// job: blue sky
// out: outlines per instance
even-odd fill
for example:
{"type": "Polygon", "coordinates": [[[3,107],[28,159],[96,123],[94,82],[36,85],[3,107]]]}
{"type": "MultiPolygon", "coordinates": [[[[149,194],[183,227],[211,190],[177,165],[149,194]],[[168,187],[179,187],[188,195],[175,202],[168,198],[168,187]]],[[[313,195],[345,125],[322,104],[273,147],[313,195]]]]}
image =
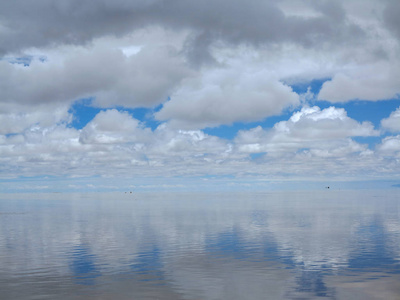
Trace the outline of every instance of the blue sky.
{"type": "Polygon", "coordinates": [[[71,0],[52,6],[40,0],[33,5],[18,1],[0,9],[0,80],[0,191],[72,191],[148,189],[260,189],[315,188],[330,185],[340,187],[368,188],[373,187],[392,188],[400,183],[400,25],[398,19],[400,4],[395,1],[328,1],[286,0],[281,2],[252,0],[250,4],[237,0],[229,4],[225,1],[173,1],[166,3],[162,0],[125,3],[104,0],[104,6],[90,1],[78,4],[71,0]],[[25,16],[22,8],[36,12],[25,16]]]}

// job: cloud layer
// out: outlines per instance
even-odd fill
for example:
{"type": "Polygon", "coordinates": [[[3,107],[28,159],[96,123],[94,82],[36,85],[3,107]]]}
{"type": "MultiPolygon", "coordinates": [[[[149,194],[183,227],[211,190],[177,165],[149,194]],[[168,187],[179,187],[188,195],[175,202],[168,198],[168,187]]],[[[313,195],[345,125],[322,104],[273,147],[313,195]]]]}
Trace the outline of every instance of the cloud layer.
{"type": "Polygon", "coordinates": [[[17,1],[0,3],[0,173],[3,178],[46,175],[65,176],[220,176],[272,178],[318,178],[322,176],[386,178],[398,176],[398,134],[400,130],[399,109],[390,112],[380,121],[347,114],[346,105],[352,101],[397,101],[400,93],[400,34],[397,13],[400,7],[397,1],[354,0],[348,1],[317,1],[301,0],[269,1],[216,1],[156,0],[127,2],[123,1],[62,1],[39,0],[34,2],[17,1]],[[83,112],[71,109],[83,98],[98,114],[80,129],[74,127],[73,123],[83,112]],[[206,134],[211,129],[235,128],[233,136],[206,134]],[[145,116],[133,118],[136,109],[146,110],[145,116]],[[313,86],[313,82],[320,82],[320,87],[313,86]]]}
{"type": "Polygon", "coordinates": [[[313,178],[317,175],[340,179],[374,176],[383,178],[387,176],[397,176],[400,149],[399,136],[385,137],[375,151],[371,150],[367,144],[357,142],[352,138],[375,136],[381,134],[368,122],[360,123],[348,117],[345,110],[332,107],[322,110],[317,107],[308,107],[294,113],[287,121],[278,122],[272,129],[264,129],[259,126],[249,130],[241,130],[233,141],[206,134],[200,130],[184,130],[172,128],[165,124],[152,131],[127,113],[112,109],[99,112],[82,130],[67,127],[63,124],[45,128],[38,126],[31,127],[20,134],[0,137],[1,164],[7,167],[2,170],[1,177],[5,178],[21,176],[78,176],[82,177],[99,176],[123,177],[182,176],[236,176],[240,178],[253,177],[283,179],[288,178],[313,178]]]}

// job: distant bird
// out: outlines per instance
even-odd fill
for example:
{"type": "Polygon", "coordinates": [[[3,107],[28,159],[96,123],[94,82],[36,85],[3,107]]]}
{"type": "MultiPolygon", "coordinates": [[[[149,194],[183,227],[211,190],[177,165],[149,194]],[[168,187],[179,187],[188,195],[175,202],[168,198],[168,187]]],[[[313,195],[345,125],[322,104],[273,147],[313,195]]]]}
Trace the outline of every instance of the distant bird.
{"type": "Polygon", "coordinates": [[[329,189],[331,187],[327,186],[326,189],[329,189]]]}

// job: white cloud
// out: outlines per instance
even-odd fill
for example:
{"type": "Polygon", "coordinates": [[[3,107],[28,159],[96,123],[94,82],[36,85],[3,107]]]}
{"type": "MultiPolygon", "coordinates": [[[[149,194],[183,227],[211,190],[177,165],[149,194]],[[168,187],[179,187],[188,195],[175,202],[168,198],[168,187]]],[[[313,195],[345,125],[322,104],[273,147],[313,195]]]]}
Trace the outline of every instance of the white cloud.
{"type": "Polygon", "coordinates": [[[396,111],[392,112],[390,116],[389,117],[382,120],[381,123],[382,128],[392,132],[400,132],[400,106],[396,111]]]}
{"type": "Polygon", "coordinates": [[[229,153],[232,145],[216,137],[208,135],[201,131],[194,131],[172,130],[164,124],[153,132],[141,124],[127,113],[112,109],[101,112],[81,130],[69,128],[64,124],[60,124],[48,127],[32,126],[20,134],[8,136],[0,135],[0,162],[8,166],[2,169],[1,177],[45,175],[66,176],[91,176],[95,175],[110,176],[168,176],[188,174],[195,175],[201,175],[208,166],[216,165],[218,161],[224,160],[229,153]]]}
{"type": "Polygon", "coordinates": [[[110,110],[99,112],[91,122],[90,122],[81,130],[79,140],[82,144],[109,144],[135,142],[141,142],[147,140],[152,134],[150,128],[143,128],[136,119],[132,118],[127,112],[120,112],[114,109],[110,110]]]}
{"type": "Polygon", "coordinates": [[[314,106],[315,107],[304,107],[300,112],[294,113],[288,122],[279,122],[274,127],[277,132],[290,132],[293,137],[301,137],[307,139],[329,139],[354,136],[374,136],[379,135],[379,132],[375,131],[372,124],[369,122],[358,123],[358,122],[348,117],[346,111],[342,108],[336,108],[332,106],[322,110],[318,107],[314,106]]]}
{"type": "Polygon", "coordinates": [[[184,85],[171,95],[171,100],[164,104],[164,108],[155,115],[158,120],[171,120],[171,125],[175,127],[192,128],[214,127],[223,124],[230,124],[234,122],[241,121],[247,122],[252,121],[258,121],[270,116],[280,114],[285,108],[294,107],[299,104],[299,96],[293,92],[291,88],[283,84],[276,79],[270,76],[269,72],[255,72],[253,71],[232,69],[228,68],[205,73],[205,76],[191,80],[185,81],[184,85]]]}
{"type": "Polygon", "coordinates": [[[107,46],[97,45],[87,48],[72,48],[68,54],[42,62],[34,59],[27,68],[17,64],[11,64],[6,61],[0,61],[0,87],[2,91],[0,98],[1,103],[17,103],[23,105],[32,105],[54,103],[68,104],[75,100],[83,98],[94,97],[97,105],[107,107],[118,105],[128,107],[153,106],[165,101],[171,92],[181,79],[188,76],[190,72],[177,50],[169,46],[151,46],[145,47],[139,52],[128,57],[123,54],[122,50],[107,46]]]}
{"type": "Polygon", "coordinates": [[[217,137],[206,134],[200,130],[178,130],[172,129],[162,124],[154,133],[154,139],[148,156],[168,162],[169,158],[177,159],[183,162],[185,160],[190,164],[192,160],[193,162],[202,162],[205,164],[222,159],[228,155],[231,148],[230,143],[217,137]]]}
{"type": "Polygon", "coordinates": [[[167,100],[168,96],[172,93],[183,78],[190,76],[195,72],[188,69],[182,57],[174,47],[159,47],[157,48],[144,48],[138,53],[127,58],[123,67],[117,72],[113,74],[113,77],[118,79],[110,88],[105,89],[100,86],[95,94],[95,104],[104,107],[108,107],[118,105],[128,107],[136,107],[140,106],[149,107],[159,104],[167,100]]]}
{"type": "Polygon", "coordinates": [[[326,151],[333,154],[341,149],[337,155],[342,154],[347,151],[355,152],[365,150],[365,147],[355,146],[356,142],[346,139],[353,136],[376,136],[380,133],[374,129],[372,124],[368,122],[359,123],[348,117],[346,111],[343,109],[332,107],[322,110],[318,106],[302,108],[299,112],[293,114],[289,120],[276,123],[271,130],[263,130],[260,126],[248,131],[240,131],[236,139],[236,143],[240,145],[240,149],[245,152],[272,152],[270,153],[294,152],[302,148],[311,149],[311,153],[327,156],[326,151]],[[344,141],[347,147],[340,146],[344,141]]]}
{"type": "Polygon", "coordinates": [[[296,113],[289,120],[279,122],[269,130],[258,127],[242,132],[232,141],[205,134],[202,130],[185,130],[171,128],[166,122],[152,132],[126,112],[111,110],[102,111],[81,130],[66,127],[65,122],[48,127],[32,126],[20,134],[8,136],[0,135],[0,162],[3,166],[1,177],[6,177],[48,175],[73,177],[92,176],[96,175],[119,178],[138,178],[182,176],[229,175],[237,178],[252,177],[284,178],[288,176],[294,179],[312,178],[317,179],[321,177],[356,178],[364,176],[391,176],[397,172],[398,164],[395,159],[400,153],[399,137],[386,137],[375,153],[366,146],[351,139],[352,136],[374,136],[378,134],[370,123],[359,123],[348,117],[343,109],[330,108],[322,110],[317,107],[307,107],[296,113]],[[253,160],[249,153],[267,153],[253,160]]]}
{"type": "Polygon", "coordinates": [[[68,111],[70,107],[57,104],[39,105],[34,106],[32,105],[27,106],[10,103],[0,107],[0,134],[11,134],[20,133],[32,126],[39,125],[44,127],[48,127],[60,123],[68,123],[72,120],[72,116],[68,111]]]}
{"type": "MultiPolygon", "coordinates": [[[[260,153],[261,155],[246,166],[240,173],[244,176],[250,175],[255,176],[268,176],[283,178],[326,178],[347,178],[369,176],[379,176],[377,169],[385,161],[379,159],[373,151],[369,149],[368,145],[356,142],[351,138],[357,136],[376,136],[380,133],[373,128],[372,124],[367,122],[360,123],[348,117],[345,110],[332,107],[322,110],[317,107],[307,107],[294,114],[289,120],[276,123],[272,129],[264,129],[259,126],[253,129],[240,131],[235,139],[235,148],[237,152],[245,154],[260,153]]],[[[388,168],[387,174],[396,172],[394,168],[388,168]]]]}
{"type": "Polygon", "coordinates": [[[372,66],[366,67],[359,67],[349,72],[340,72],[334,75],[333,79],[324,83],[318,95],[318,99],[333,102],[345,102],[357,99],[363,100],[374,101],[398,98],[400,91],[400,62],[396,60],[389,63],[382,63],[372,66]]]}
{"type": "Polygon", "coordinates": [[[396,135],[398,136],[391,136],[385,137],[380,145],[378,145],[378,151],[385,155],[391,155],[396,156],[400,158],[400,135],[396,135]]]}

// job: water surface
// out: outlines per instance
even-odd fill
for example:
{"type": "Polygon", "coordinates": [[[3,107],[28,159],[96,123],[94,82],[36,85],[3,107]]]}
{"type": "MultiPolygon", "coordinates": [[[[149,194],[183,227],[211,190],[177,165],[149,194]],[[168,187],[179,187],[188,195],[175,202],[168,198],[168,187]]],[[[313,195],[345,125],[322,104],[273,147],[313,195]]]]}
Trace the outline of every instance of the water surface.
{"type": "Polygon", "coordinates": [[[1,299],[362,299],[400,299],[400,230],[399,191],[365,191],[361,192],[324,190],[313,192],[234,193],[173,194],[160,193],[123,194],[66,194],[0,195],[0,283],[1,299]]]}

